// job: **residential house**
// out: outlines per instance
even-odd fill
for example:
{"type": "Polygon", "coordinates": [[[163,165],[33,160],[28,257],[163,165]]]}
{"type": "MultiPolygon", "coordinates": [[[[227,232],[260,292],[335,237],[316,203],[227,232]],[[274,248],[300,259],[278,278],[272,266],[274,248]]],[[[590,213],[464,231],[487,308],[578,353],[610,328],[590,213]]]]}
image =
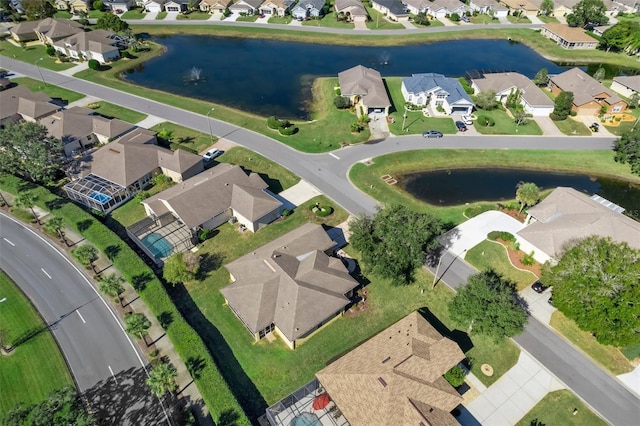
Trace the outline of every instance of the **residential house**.
{"type": "Polygon", "coordinates": [[[259,9],[260,13],[267,16],[278,16],[283,17],[288,10],[295,4],[295,0],[266,0],[260,5],[259,9]]]}
{"type": "Polygon", "coordinates": [[[69,57],[81,60],[89,60],[93,59],[103,64],[110,61],[118,59],[120,55],[119,49],[122,48],[123,38],[115,33],[104,29],[98,29],[92,31],[80,32],[64,39],[58,41],[53,44],[55,50],[69,57]]]}
{"type": "Polygon", "coordinates": [[[54,8],[57,10],[67,10],[69,9],[69,5],[68,0],[55,0],[53,3],[54,8]]]}
{"type": "Polygon", "coordinates": [[[344,71],[338,73],[339,84],[342,96],[349,97],[352,104],[356,107],[358,115],[368,115],[371,113],[384,113],[385,116],[388,115],[391,102],[389,99],[385,85],[379,72],[373,69],[359,65],[344,71]]]}
{"type": "Polygon", "coordinates": [[[401,89],[405,101],[415,105],[424,106],[429,106],[436,111],[441,106],[446,114],[470,114],[475,106],[468,94],[466,93],[458,80],[452,78],[448,78],[443,75],[434,73],[422,73],[420,74],[414,74],[410,77],[403,78],[401,89]]]}
{"type": "Polygon", "coordinates": [[[41,42],[47,44],[52,44],[56,41],[85,30],[82,25],[72,20],[59,18],[48,18],[38,21],[31,21],[23,22],[10,28],[10,33],[13,39],[19,42],[39,40],[41,42]]]}
{"type": "MultiPolygon", "coordinates": [[[[170,12],[188,12],[190,4],[193,0],[169,0],[165,2],[164,7],[165,11],[170,12]]],[[[195,0],[196,1],[192,4],[197,7],[199,0],[195,0]]]]}
{"type": "Polygon", "coordinates": [[[520,91],[520,103],[526,112],[535,116],[547,116],[554,110],[554,102],[539,88],[529,79],[522,74],[511,72],[503,73],[488,73],[471,80],[471,86],[477,95],[478,92],[491,90],[495,92],[497,101],[504,103],[512,92],[520,91]]]}
{"type": "Polygon", "coordinates": [[[428,11],[429,7],[432,3],[430,0],[405,0],[405,4],[409,12],[416,15],[420,13],[425,13],[428,11]]]}
{"type": "Polygon", "coordinates": [[[291,9],[292,16],[297,19],[305,19],[313,17],[319,17],[323,15],[323,9],[326,3],[326,0],[301,0],[291,9]]]}
{"type": "Polygon", "coordinates": [[[566,187],[558,187],[536,206],[529,208],[526,221],[528,225],[516,234],[532,246],[525,251],[533,250],[539,255],[535,259],[546,260],[558,260],[561,256],[567,245],[577,240],[590,236],[609,237],[616,242],[624,242],[634,249],[640,249],[640,223],[622,214],[624,209],[596,195],[590,197],[572,188],[566,187]]]}
{"type": "Polygon", "coordinates": [[[371,2],[373,9],[377,10],[384,14],[388,18],[393,21],[409,21],[409,12],[406,5],[400,0],[371,0],[371,2]]]}
{"type": "Polygon", "coordinates": [[[157,145],[156,133],[142,128],[136,128],[85,156],[72,175],[73,180],[63,187],[69,198],[92,209],[108,213],[132,197],[139,191],[147,187],[153,177],[161,173],[178,182],[190,178],[203,170],[202,157],[179,149],[175,152],[157,145]]]}
{"type": "Polygon", "coordinates": [[[619,12],[630,13],[640,13],[640,1],[636,0],[613,0],[613,7],[617,7],[619,12]]]}
{"type": "Polygon", "coordinates": [[[114,11],[120,11],[125,12],[137,6],[136,0],[102,0],[107,9],[114,11]]]}
{"type": "Polygon", "coordinates": [[[87,13],[92,9],[93,0],[67,0],[68,4],[68,10],[73,14],[83,13],[87,13]]]}
{"type": "Polygon", "coordinates": [[[435,0],[428,5],[427,15],[431,16],[437,19],[442,19],[455,13],[459,15],[459,16],[463,16],[467,10],[469,10],[468,6],[458,0],[435,0]]]}
{"type": "Polygon", "coordinates": [[[256,340],[260,340],[272,332],[279,336],[289,348],[295,349],[297,340],[305,338],[342,313],[351,302],[354,290],[360,284],[350,276],[341,259],[330,255],[335,244],[321,225],[308,223],[226,265],[231,277],[232,283],[220,290],[227,304],[256,340]]]}
{"type": "Polygon", "coordinates": [[[501,3],[498,3],[496,0],[495,5],[491,6],[491,11],[493,11],[489,13],[492,14],[494,18],[507,17],[509,13],[509,8],[501,3]]]}
{"type": "Polygon", "coordinates": [[[222,13],[232,4],[232,0],[202,0],[199,5],[200,10],[204,12],[210,12],[211,14],[218,13],[222,13]]]}
{"type": "Polygon", "coordinates": [[[560,92],[573,92],[574,98],[572,110],[579,115],[597,115],[602,111],[610,114],[617,113],[621,113],[628,107],[627,102],[621,99],[613,90],[609,89],[577,67],[551,77],[549,81],[549,86],[553,94],[557,96],[560,92]]]}
{"type": "Polygon", "coordinates": [[[493,8],[499,6],[498,2],[495,0],[470,0],[469,5],[472,11],[476,11],[481,14],[490,14],[493,8]]]}
{"type": "Polygon", "coordinates": [[[259,8],[261,4],[262,4],[264,0],[239,0],[228,7],[234,13],[240,14],[244,13],[248,15],[252,15],[258,13],[259,8]]]}
{"type": "Polygon", "coordinates": [[[607,30],[613,26],[614,25],[602,25],[600,26],[594,27],[592,31],[594,35],[601,37],[604,33],[607,30]]]}
{"type": "Polygon", "coordinates": [[[508,8],[512,15],[515,11],[521,13],[521,16],[536,17],[539,11],[539,6],[542,0],[501,0],[501,3],[508,7],[508,8]]]}
{"type": "Polygon", "coordinates": [[[572,28],[565,24],[553,23],[547,23],[542,28],[541,34],[546,37],[557,42],[557,44],[566,49],[594,49],[597,47],[598,41],[589,35],[581,28],[572,28]]]}
{"type": "Polygon", "coordinates": [[[443,378],[445,373],[464,359],[465,355],[455,342],[443,336],[418,312],[413,312],[328,365],[316,374],[318,381],[351,426],[390,425],[459,425],[451,412],[463,402],[458,392],[443,378]]]}
{"type": "Polygon", "coordinates": [[[613,82],[611,85],[611,89],[625,97],[630,98],[634,94],[640,94],[640,75],[636,75],[634,76],[622,76],[614,77],[613,82]]]}
{"type": "Polygon", "coordinates": [[[35,28],[39,23],[39,21],[26,21],[11,26],[9,30],[12,39],[18,42],[26,42],[35,40],[39,39],[35,32],[35,28]]]}
{"type": "Polygon", "coordinates": [[[50,115],[59,110],[59,106],[52,103],[52,99],[42,92],[33,92],[24,86],[19,85],[15,87],[0,91],[0,128],[2,128],[6,122],[11,121],[15,122],[23,120],[33,122],[50,115]]]}
{"type": "Polygon", "coordinates": [[[360,0],[336,0],[334,6],[337,14],[341,13],[348,17],[349,20],[353,22],[366,22],[368,18],[368,14],[364,6],[360,0]]]}
{"type": "Polygon", "coordinates": [[[49,135],[61,140],[67,157],[72,157],[75,153],[92,147],[98,144],[105,144],[110,140],[118,137],[135,128],[130,124],[117,119],[108,119],[94,113],[94,111],[86,108],[76,107],[72,108],[58,111],[53,114],[39,120],[39,123],[47,129],[49,135]]]}
{"type": "Polygon", "coordinates": [[[144,4],[143,5],[146,12],[153,13],[159,13],[163,11],[165,6],[166,0],[145,0],[144,4]]]}

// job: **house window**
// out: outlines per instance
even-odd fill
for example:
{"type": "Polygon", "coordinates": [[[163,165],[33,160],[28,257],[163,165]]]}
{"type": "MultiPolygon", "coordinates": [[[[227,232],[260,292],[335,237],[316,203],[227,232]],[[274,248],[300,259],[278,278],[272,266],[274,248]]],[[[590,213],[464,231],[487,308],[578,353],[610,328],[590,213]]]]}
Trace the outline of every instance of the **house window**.
{"type": "Polygon", "coordinates": [[[435,106],[442,106],[444,103],[445,102],[441,100],[437,100],[435,104],[437,105],[435,106]]]}
{"type": "Polygon", "coordinates": [[[612,108],[612,112],[620,112],[622,110],[622,106],[621,105],[617,105],[612,108]]]}
{"type": "Polygon", "coordinates": [[[275,328],[275,327],[274,323],[272,323],[264,329],[259,331],[259,333],[258,334],[260,339],[264,338],[268,333],[272,332],[275,328]]]}
{"type": "Polygon", "coordinates": [[[437,97],[437,99],[444,99],[446,98],[446,94],[438,94],[437,97]]]}

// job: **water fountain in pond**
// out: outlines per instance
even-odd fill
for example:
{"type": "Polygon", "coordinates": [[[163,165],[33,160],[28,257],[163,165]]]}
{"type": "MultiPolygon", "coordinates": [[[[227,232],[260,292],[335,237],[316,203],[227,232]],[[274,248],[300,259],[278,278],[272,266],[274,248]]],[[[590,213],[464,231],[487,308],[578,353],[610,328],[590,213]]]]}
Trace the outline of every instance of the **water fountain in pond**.
{"type": "Polygon", "coordinates": [[[194,66],[191,69],[188,73],[185,79],[185,84],[193,84],[197,85],[200,82],[204,82],[205,80],[202,76],[202,69],[194,66]]]}
{"type": "Polygon", "coordinates": [[[384,66],[389,64],[390,57],[390,53],[386,50],[382,52],[379,58],[379,64],[384,66]]]}

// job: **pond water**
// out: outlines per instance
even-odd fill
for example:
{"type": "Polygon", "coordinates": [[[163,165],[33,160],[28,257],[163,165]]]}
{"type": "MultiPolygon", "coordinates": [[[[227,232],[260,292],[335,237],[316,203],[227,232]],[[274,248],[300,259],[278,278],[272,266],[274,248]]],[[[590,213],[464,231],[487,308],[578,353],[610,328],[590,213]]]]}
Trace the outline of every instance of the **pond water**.
{"type": "Polygon", "coordinates": [[[441,170],[408,174],[397,177],[398,184],[413,196],[430,204],[441,206],[459,205],[481,201],[497,201],[514,199],[517,184],[522,181],[534,183],[543,189],[550,189],[560,186],[567,186],[590,195],[597,194],[631,211],[640,211],[640,185],[630,183],[625,181],[601,177],[557,172],[516,169],[499,169],[483,168],[481,169],[459,169],[441,170]]]}
{"type": "Polygon", "coordinates": [[[337,73],[359,64],[377,69],[384,76],[408,76],[413,73],[434,72],[453,77],[463,76],[467,71],[477,69],[497,71],[512,70],[530,77],[545,66],[552,75],[568,68],[557,65],[539,55],[527,46],[505,40],[459,40],[434,43],[387,47],[345,46],[191,35],[177,35],[155,40],[167,47],[167,52],[126,73],[126,78],[134,83],[168,92],[218,103],[266,116],[274,115],[284,118],[307,118],[312,83],[316,77],[327,76],[336,77],[337,73]]]}

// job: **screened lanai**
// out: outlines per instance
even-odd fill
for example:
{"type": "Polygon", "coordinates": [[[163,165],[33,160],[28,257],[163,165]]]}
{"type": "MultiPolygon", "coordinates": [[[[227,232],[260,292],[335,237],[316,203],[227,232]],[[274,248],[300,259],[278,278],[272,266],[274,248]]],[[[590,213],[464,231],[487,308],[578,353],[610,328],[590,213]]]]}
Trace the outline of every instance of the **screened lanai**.
{"type": "Polygon", "coordinates": [[[73,181],[65,185],[64,189],[69,198],[90,208],[100,211],[104,213],[108,213],[115,208],[129,199],[135,193],[118,184],[93,174],[88,175],[73,181]]]}

